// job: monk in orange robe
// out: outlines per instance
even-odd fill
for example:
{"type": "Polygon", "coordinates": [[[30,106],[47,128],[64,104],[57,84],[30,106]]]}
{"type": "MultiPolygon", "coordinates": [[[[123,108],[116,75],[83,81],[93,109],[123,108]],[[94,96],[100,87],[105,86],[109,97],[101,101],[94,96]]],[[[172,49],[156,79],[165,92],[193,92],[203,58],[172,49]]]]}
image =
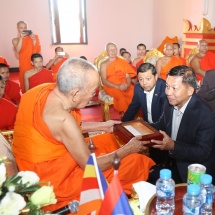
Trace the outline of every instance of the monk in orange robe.
{"type": "Polygon", "coordinates": [[[178,43],[173,43],[173,49],[174,47],[173,51],[173,55],[178,58],[182,61],[182,65],[186,65],[186,61],[185,58],[181,57],[180,50],[180,44],[178,43]]]}
{"type": "MultiPolygon", "coordinates": [[[[38,86],[25,93],[22,98],[18,112],[14,130],[14,135],[13,152],[18,166],[20,170],[28,170],[35,171],[39,176],[41,181],[50,181],[54,187],[54,191],[58,201],[56,205],[52,205],[46,209],[52,211],[65,205],[69,202],[75,199],[79,200],[84,169],[90,153],[82,132],[99,130],[102,131],[111,132],[116,121],[98,122],[91,123],[84,122],[80,125],[80,116],[77,109],[85,107],[92,98],[98,86],[99,76],[94,66],[89,62],[76,58],[71,58],[62,66],[58,73],[57,79],[57,84],[46,84],[38,86]]],[[[142,154],[136,154],[137,152],[146,151],[148,148],[143,145],[149,141],[140,141],[138,137],[135,137],[124,146],[117,150],[118,155],[122,161],[119,171],[119,178],[126,193],[131,194],[131,184],[138,181],[147,179],[150,167],[155,164],[151,159],[142,154]]],[[[107,134],[106,136],[93,138],[95,145],[99,148],[97,160],[98,164],[109,182],[113,176],[111,162],[115,153],[107,153],[117,148],[114,141],[111,148],[102,149],[103,146],[112,144],[113,135],[107,134]],[[99,141],[103,141],[102,145],[99,141]]]]}
{"type": "Polygon", "coordinates": [[[156,63],[156,68],[158,76],[164,80],[166,80],[167,74],[170,69],[176,66],[183,65],[182,60],[174,56],[173,55],[173,44],[171,43],[167,43],[164,47],[164,56],[158,59],[156,63]]]}
{"type": "Polygon", "coordinates": [[[206,71],[215,69],[215,53],[208,51],[208,42],[205,40],[200,40],[198,43],[198,48],[199,52],[194,56],[190,62],[190,66],[194,69],[197,75],[197,80],[201,82],[204,76],[206,71]]]}
{"type": "Polygon", "coordinates": [[[10,67],[9,63],[7,61],[4,57],[0,56],[0,63],[6,64],[9,68],[10,67]]]}
{"type": "Polygon", "coordinates": [[[49,70],[45,68],[43,68],[43,58],[41,54],[37,53],[36,53],[31,56],[31,61],[34,68],[25,72],[24,77],[25,91],[27,91],[32,88],[38,85],[45,83],[53,83],[53,76],[52,71],[49,70]]]}
{"type": "Polygon", "coordinates": [[[106,50],[109,58],[101,64],[100,71],[102,82],[104,86],[104,90],[107,91],[105,92],[114,98],[114,107],[121,115],[121,117],[126,110],[127,110],[128,106],[131,102],[133,95],[134,86],[131,83],[131,79],[135,77],[136,77],[136,71],[124,60],[118,57],[117,56],[117,49],[115,44],[113,43],[108,43],[106,47],[106,50]]]}
{"type": "Polygon", "coordinates": [[[3,97],[8,100],[12,102],[16,105],[18,105],[20,101],[21,97],[20,91],[20,87],[19,84],[9,79],[10,74],[9,72],[9,68],[7,64],[1,63],[0,64],[0,75],[5,83],[5,92],[3,97]]]}
{"type": "Polygon", "coordinates": [[[31,55],[34,53],[38,53],[42,50],[41,49],[40,43],[38,35],[35,35],[32,31],[30,32],[26,31],[27,29],[27,23],[23,21],[19,21],[17,24],[18,33],[19,35],[18,37],[13,39],[12,42],[15,50],[19,55],[19,76],[20,86],[23,93],[25,92],[24,87],[24,73],[33,67],[31,63],[31,55]]]}
{"type": "Polygon", "coordinates": [[[48,69],[51,69],[53,73],[54,82],[56,82],[57,73],[61,65],[68,59],[69,55],[66,53],[65,53],[63,48],[61,47],[56,47],[55,50],[55,57],[49,61],[46,65],[47,70],[48,69]]]}
{"type": "Polygon", "coordinates": [[[144,64],[144,58],[146,55],[146,45],[145,45],[141,43],[142,44],[138,44],[137,49],[137,56],[133,61],[133,65],[136,69],[136,72],[138,68],[143,62],[144,64]]]}
{"type": "Polygon", "coordinates": [[[14,125],[16,117],[17,110],[17,106],[15,105],[11,102],[3,98],[5,87],[4,82],[2,77],[0,75],[0,130],[9,130],[14,128],[14,125]]]}

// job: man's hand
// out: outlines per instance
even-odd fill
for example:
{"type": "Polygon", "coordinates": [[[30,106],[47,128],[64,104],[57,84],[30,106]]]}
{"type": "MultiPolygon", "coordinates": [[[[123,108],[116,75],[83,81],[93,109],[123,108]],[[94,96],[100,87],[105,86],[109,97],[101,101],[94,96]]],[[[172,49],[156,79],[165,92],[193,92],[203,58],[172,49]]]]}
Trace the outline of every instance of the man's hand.
{"type": "Polygon", "coordinates": [[[137,137],[133,137],[126,145],[128,148],[129,146],[130,154],[133,153],[141,153],[148,154],[148,150],[149,148],[145,146],[144,145],[148,143],[150,143],[150,141],[141,141],[142,136],[135,136],[137,137]]]}
{"type": "Polygon", "coordinates": [[[120,124],[121,122],[122,121],[111,120],[104,122],[105,124],[105,126],[103,130],[108,133],[112,133],[113,132],[113,128],[114,124],[120,124]]]}
{"type": "Polygon", "coordinates": [[[127,84],[123,83],[119,85],[119,89],[123,91],[127,90],[128,86],[127,84]]]}
{"type": "Polygon", "coordinates": [[[173,150],[174,148],[174,141],[165,133],[167,132],[162,131],[158,131],[162,134],[163,134],[164,137],[162,141],[156,140],[152,140],[150,141],[157,144],[155,145],[154,145],[151,147],[156,148],[157,148],[161,150],[173,150]]]}

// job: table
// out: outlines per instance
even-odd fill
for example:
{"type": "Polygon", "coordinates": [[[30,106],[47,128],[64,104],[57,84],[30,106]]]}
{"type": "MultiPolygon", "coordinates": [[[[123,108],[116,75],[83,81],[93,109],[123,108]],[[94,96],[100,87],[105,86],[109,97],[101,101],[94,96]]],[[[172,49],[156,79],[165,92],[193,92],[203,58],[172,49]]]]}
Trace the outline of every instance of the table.
{"type": "MultiPolygon", "coordinates": [[[[181,215],[182,213],[182,209],[183,197],[184,195],[187,191],[187,184],[185,183],[181,183],[183,184],[177,184],[175,188],[175,210],[174,215],[181,215]]],[[[156,195],[153,195],[150,199],[146,206],[145,213],[145,215],[156,215],[156,195]]],[[[215,214],[215,208],[213,203],[213,214],[215,214]]]]}

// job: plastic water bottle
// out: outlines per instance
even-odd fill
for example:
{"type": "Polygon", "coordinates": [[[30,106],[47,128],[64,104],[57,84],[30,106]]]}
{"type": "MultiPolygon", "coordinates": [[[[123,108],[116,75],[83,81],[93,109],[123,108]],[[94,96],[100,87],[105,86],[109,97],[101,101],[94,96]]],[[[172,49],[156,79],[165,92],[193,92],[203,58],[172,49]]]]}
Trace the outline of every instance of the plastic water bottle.
{"type": "Polygon", "coordinates": [[[201,208],[203,203],[203,199],[200,192],[200,185],[194,184],[189,184],[187,188],[187,193],[184,195],[183,200],[183,215],[197,215],[201,214],[201,208]]]}
{"type": "Polygon", "coordinates": [[[160,172],[160,178],[157,180],[156,185],[156,197],[157,195],[156,209],[157,215],[173,215],[174,213],[175,207],[175,203],[174,199],[175,195],[175,183],[173,179],[171,178],[172,176],[172,174],[170,170],[168,169],[162,169],[160,172]]]}
{"type": "Polygon", "coordinates": [[[203,198],[202,213],[203,214],[208,215],[212,215],[213,206],[213,202],[214,188],[212,184],[212,176],[207,174],[202,174],[200,178],[200,182],[201,194],[203,198]]]}

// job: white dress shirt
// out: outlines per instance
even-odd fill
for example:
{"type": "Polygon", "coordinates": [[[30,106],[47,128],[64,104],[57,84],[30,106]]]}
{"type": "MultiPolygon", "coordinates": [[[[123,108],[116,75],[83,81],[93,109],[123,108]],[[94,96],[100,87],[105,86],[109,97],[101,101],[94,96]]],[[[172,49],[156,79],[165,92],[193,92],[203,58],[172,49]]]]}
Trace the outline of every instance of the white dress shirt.
{"type": "Polygon", "coordinates": [[[152,113],[151,109],[153,96],[155,88],[155,85],[154,88],[149,92],[144,90],[145,95],[146,93],[147,108],[148,121],[149,123],[153,123],[152,118],[152,113]]]}

